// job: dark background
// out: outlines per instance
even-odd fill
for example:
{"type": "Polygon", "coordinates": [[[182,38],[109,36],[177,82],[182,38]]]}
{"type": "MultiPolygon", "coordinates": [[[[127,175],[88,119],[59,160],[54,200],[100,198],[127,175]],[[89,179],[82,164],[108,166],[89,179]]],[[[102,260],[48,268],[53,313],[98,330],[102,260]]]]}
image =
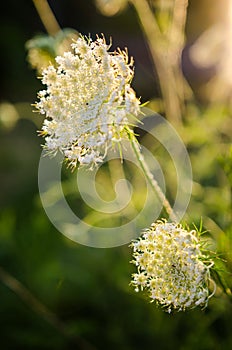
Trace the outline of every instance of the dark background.
{"type": "MultiPolygon", "coordinates": [[[[80,336],[93,344],[96,349],[128,350],[145,349],[215,350],[232,348],[231,323],[231,309],[227,308],[227,302],[215,297],[206,310],[196,309],[190,312],[168,315],[136,294],[129,285],[130,278],[133,268],[130,263],[130,249],[126,246],[108,249],[96,249],[78,245],[63,237],[51,224],[45,214],[39,199],[37,184],[37,168],[41,150],[36,132],[42,120],[31,112],[31,106],[41,85],[26,60],[25,42],[40,32],[45,32],[31,0],[16,1],[8,0],[0,3],[1,93],[0,102],[11,104],[15,109],[12,113],[17,115],[17,122],[10,124],[0,124],[0,265],[19,281],[63,322],[61,326],[50,320],[46,312],[45,317],[39,306],[35,306],[26,293],[16,294],[0,280],[0,349],[88,349],[89,345],[71,339],[69,335],[64,335],[63,323],[71,334],[80,336]]],[[[97,11],[93,1],[78,0],[57,0],[50,3],[61,26],[73,28],[84,34],[104,33],[106,37],[113,37],[113,47],[128,47],[130,55],[134,56],[136,65],[134,87],[138,96],[142,96],[143,102],[159,96],[156,78],[153,73],[152,62],[134,11],[130,6],[120,15],[113,17],[104,17],[97,11]]],[[[209,25],[222,15],[223,11],[218,8],[218,1],[202,1],[191,0],[187,25],[187,35],[189,44],[209,25]]]]}

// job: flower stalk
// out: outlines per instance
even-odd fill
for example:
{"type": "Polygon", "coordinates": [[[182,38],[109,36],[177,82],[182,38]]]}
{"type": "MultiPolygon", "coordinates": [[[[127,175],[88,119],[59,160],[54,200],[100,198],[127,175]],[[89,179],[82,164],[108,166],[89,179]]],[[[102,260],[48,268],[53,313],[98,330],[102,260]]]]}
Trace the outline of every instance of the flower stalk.
{"type": "Polygon", "coordinates": [[[32,0],[36,9],[43,24],[48,34],[52,36],[55,36],[61,29],[57,21],[55,16],[48,3],[47,0],[32,0]]]}
{"type": "Polygon", "coordinates": [[[155,179],[148,167],[144,158],[141,152],[140,147],[137,140],[133,134],[129,132],[128,131],[128,136],[130,139],[131,145],[135,155],[140,165],[142,170],[153,190],[157,195],[164,207],[167,213],[172,221],[178,222],[178,220],[168,200],[164,194],[158,183],[155,179]]]}

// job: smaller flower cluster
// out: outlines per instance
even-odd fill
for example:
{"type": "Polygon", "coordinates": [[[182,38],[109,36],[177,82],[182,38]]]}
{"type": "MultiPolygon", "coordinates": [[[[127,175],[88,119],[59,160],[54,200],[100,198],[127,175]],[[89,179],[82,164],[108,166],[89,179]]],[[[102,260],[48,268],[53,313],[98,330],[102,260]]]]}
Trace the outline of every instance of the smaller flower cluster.
{"type": "Polygon", "coordinates": [[[71,45],[74,40],[78,38],[78,32],[73,29],[67,29],[63,29],[53,36],[48,35],[44,34],[37,35],[28,41],[26,43],[26,48],[28,52],[27,59],[31,67],[37,71],[38,75],[42,74],[43,70],[52,64],[52,65],[56,66],[55,56],[62,55],[67,51],[71,51],[71,45]]]}
{"type": "Polygon", "coordinates": [[[47,90],[43,90],[38,93],[39,100],[35,105],[39,112],[45,116],[42,132],[45,136],[47,150],[53,153],[61,150],[71,166],[75,167],[77,163],[93,165],[102,161],[108,148],[119,142],[128,124],[128,115],[137,115],[140,110],[140,102],[130,85],[134,74],[133,67],[133,61],[129,60],[127,52],[119,49],[114,52],[109,52],[110,46],[106,44],[104,37],[98,37],[94,43],[90,38],[80,37],[72,44],[73,52],[65,52],[63,56],[56,57],[56,66],[50,66],[42,72],[42,83],[47,86],[47,90]]]}
{"type": "Polygon", "coordinates": [[[202,253],[200,242],[195,230],[188,232],[179,224],[161,221],[152,224],[150,228],[146,230],[138,240],[134,241],[131,245],[133,249],[133,262],[137,267],[137,272],[132,275],[132,280],[131,284],[135,287],[135,292],[143,289],[147,290],[152,301],[155,301],[169,312],[174,310],[178,311],[182,311],[188,308],[193,308],[199,305],[206,306],[209,298],[210,267],[213,265],[213,261],[202,253]]]}

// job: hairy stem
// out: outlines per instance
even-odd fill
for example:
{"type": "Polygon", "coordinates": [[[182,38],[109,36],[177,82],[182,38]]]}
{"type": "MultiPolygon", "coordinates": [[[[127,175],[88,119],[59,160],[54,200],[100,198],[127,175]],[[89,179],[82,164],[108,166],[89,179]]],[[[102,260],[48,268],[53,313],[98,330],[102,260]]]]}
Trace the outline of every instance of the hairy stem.
{"type": "Polygon", "coordinates": [[[157,195],[162,203],[167,213],[170,217],[170,219],[176,222],[178,222],[177,218],[171,207],[170,203],[169,202],[162,191],[162,190],[150,171],[142,154],[138,143],[135,137],[130,134],[131,135],[129,135],[133,151],[134,151],[136,158],[138,161],[147,179],[153,190],[157,195]]]}
{"type": "Polygon", "coordinates": [[[48,34],[52,36],[55,36],[61,29],[55,17],[55,16],[48,3],[47,0],[32,0],[36,9],[43,24],[48,34]]]}

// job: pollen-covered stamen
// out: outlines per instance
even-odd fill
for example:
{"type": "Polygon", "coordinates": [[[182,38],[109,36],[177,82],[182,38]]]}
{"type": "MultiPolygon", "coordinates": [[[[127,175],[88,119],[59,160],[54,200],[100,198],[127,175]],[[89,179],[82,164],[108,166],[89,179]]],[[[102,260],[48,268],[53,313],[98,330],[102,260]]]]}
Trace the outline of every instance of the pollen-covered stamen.
{"type": "Polygon", "coordinates": [[[155,301],[169,312],[173,310],[179,311],[198,306],[206,306],[209,298],[213,295],[209,293],[210,269],[213,265],[213,261],[202,253],[201,247],[198,236],[195,231],[186,231],[180,224],[172,223],[168,223],[165,221],[159,221],[152,224],[150,228],[145,231],[138,240],[133,242],[131,246],[133,249],[133,262],[137,267],[137,273],[132,274],[132,280],[131,284],[134,286],[136,291],[146,289],[152,301],[155,301]]]}
{"type": "Polygon", "coordinates": [[[110,45],[107,45],[104,37],[98,37],[94,43],[90,38],[80,37],[71,45],[75,53],[67,52],[56,58],[56,67],[50,66],[43,70],[42,77],[42,82],[48,88],[38,93],[38,101],[35,105],[39,112],[46,116],[42,129],[45,137],[45,148],[55,153],[59,150],[63,153],[71,166],[75,167],[77,163],[93,165],[102,161],[109,147],[120,141],[122,136],[127,134],[124,127],[128,127],[128,115],[132,114],[136,116],[140,109],[140,103],[130,85],[134,74],[133,67],[133,61],[129,60],[127,51],[118,50],[114,52],[109,52],[110,45]]]}

